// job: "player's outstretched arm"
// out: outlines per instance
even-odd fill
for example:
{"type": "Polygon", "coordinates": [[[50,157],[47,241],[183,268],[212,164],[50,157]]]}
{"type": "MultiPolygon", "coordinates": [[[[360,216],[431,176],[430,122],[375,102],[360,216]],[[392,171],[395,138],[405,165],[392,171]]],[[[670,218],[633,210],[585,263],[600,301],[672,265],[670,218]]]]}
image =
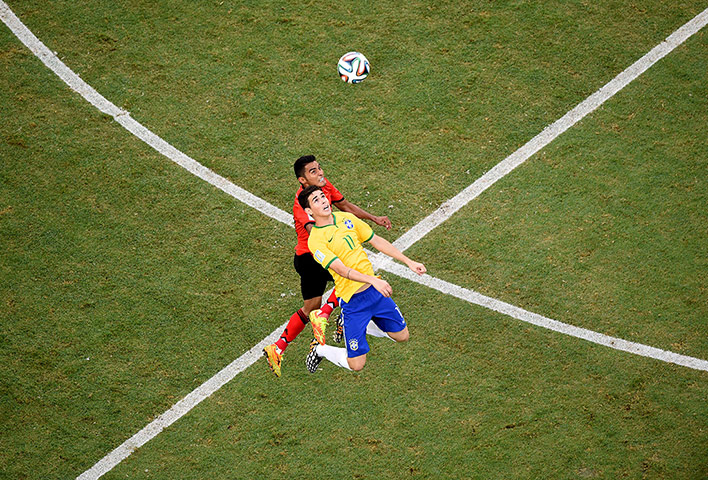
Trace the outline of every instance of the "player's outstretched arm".
{"type": "Polygon", "coordinates": [[[384,238],[374,235],[369,242],[372,246],[382,253],[402,262],[408,266],[411,270],[419,275],[426,273],[426,268],[422,263],[416,262],[407,257],[394,246],[384,238]]]}
{"type": "Polygon", "coordinates": [[[371,214],[355,204],[345,199],[333,204],[342,211],[354,214],[357,217],[361,219],[371,220],[378,225],[384,227],[388,230],[390,230],[392,226],[391,222],[387,216],[376,216],[371,214]]]}

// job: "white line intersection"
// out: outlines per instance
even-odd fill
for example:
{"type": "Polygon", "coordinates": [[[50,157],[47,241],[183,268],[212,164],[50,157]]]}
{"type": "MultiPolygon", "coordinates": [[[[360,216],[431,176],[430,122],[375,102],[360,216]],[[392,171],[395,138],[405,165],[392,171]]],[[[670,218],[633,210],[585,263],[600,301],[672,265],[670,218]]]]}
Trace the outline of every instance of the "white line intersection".
{"type": "MultiPolygon", "coordinates": [[[[460,209],[579,121],[597,108],[708,23],[708,8],[673,33],[669,37],[560,119],[549,126],[519,149],[416,225],[393,243],[403,252],[460,209]]],[[[157,151],[195,175],[235,198],[279,222],[292,226],[292,219],[289,214],[245,190],[200,164],[159,137],[101,95],[70,69],[33,34],[14,14],[4,1],[0,0],[0,17],[20,41],[24,44],[71,88],[102,112],[111,116],[125,128],[157,151]]],[[[444,293],[507,315],[519,320],[615,349],[699,370],[708,371],[708,361],[671,352],[609,336],[556,321],[428,275],[419,277],[404,267],[381,255],[369,254],[375,267],[437,290],[444,293]]],[[[275,341],[286,324],[284,323],[250,350],[216,374],[77,478],[82,479],[97,479],[115,467],[135,450],[149,441],[260,358],[263,347],[275,341]]]]}

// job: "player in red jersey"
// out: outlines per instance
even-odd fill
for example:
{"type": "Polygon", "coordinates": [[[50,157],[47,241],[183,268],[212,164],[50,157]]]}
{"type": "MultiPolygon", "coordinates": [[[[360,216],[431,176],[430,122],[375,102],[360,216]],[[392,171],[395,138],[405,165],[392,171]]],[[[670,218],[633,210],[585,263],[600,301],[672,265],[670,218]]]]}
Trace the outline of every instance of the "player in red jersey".
{"type": "Polygon", "coordinates": [[[391,223],[387,216],[375,216],[347,200],[324,176],[323,170],[313,155],[299,157],[294,164],[294,172],[300,184],[294,198],[293,214],[298,241],[295,249],[294,266],[301,278],[301,291],[304,302],[303,307],[293,314],[278,341],[264,348],[264,355],[276,377],[281,375],[282,354],[289,345],[305,327],[308,322],[312,321],[315,337],[324,344],[324,333],[323,329],[326,320],[338,303],[335,292],[331,294],[325,305],[322,305],[322,298],[328,281],[333,281],[331,274],[315,261],[308,247],[309,232],[314,224],[314,219],[308,215],[300,205],[297,198],[302,189],[313,185],[321,188],[332,205],[342,211],[351,213],[359,218],[371,221],[390,230],[391,223]]]}

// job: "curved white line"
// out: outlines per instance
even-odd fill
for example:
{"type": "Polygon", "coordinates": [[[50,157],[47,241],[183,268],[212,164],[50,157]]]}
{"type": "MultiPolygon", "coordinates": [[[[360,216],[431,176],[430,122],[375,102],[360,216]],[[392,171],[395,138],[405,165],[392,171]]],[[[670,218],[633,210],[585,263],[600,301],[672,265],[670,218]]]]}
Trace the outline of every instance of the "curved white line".
{"type": "Polygon", "coordinates": [[[474,304],[479,305],[527,323],[531,324],[618,350],[698,370],[708,371],[708,361],[672,352],[610,336],[557,321],[493,298],[428,275],[419,276],[411,271],[406,267],[391,260],[387,260],[378,264],[378,268],[409,280],[474,304]]]}
{"type": "Polygon", "coordinates": [[[0,0],[0,17],[20,41],[29,49],[51,70],[58,76],[73,90],[102,112],[112,117],[128,131],[166,157],[196,176],[204,180],[249,206],[282,223],[292,226],[293,222],[290,215],[262,199],[241,188],[204,166],[174,147],[132,118],[128,112],[119,108],[100,94],[70,69],[33,34],[16,16],[9,8],[5,2],[0,0]]]}

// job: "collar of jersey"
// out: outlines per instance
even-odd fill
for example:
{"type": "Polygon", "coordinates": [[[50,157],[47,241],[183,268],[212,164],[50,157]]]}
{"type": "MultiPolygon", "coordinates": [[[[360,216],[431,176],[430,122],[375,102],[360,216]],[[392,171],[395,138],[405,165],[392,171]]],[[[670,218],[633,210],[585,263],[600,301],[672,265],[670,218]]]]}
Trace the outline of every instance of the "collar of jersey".
{"type": "Polygon", "coordinates": [[[335,226],[337,222],[336,219],[334,212],[332,215],[333,217],[333,222],[334,223],[323,226],[320,226],[314,225],[313,228],[318,228],[318,229],[330,227],[328,226],[335,226]]]}

